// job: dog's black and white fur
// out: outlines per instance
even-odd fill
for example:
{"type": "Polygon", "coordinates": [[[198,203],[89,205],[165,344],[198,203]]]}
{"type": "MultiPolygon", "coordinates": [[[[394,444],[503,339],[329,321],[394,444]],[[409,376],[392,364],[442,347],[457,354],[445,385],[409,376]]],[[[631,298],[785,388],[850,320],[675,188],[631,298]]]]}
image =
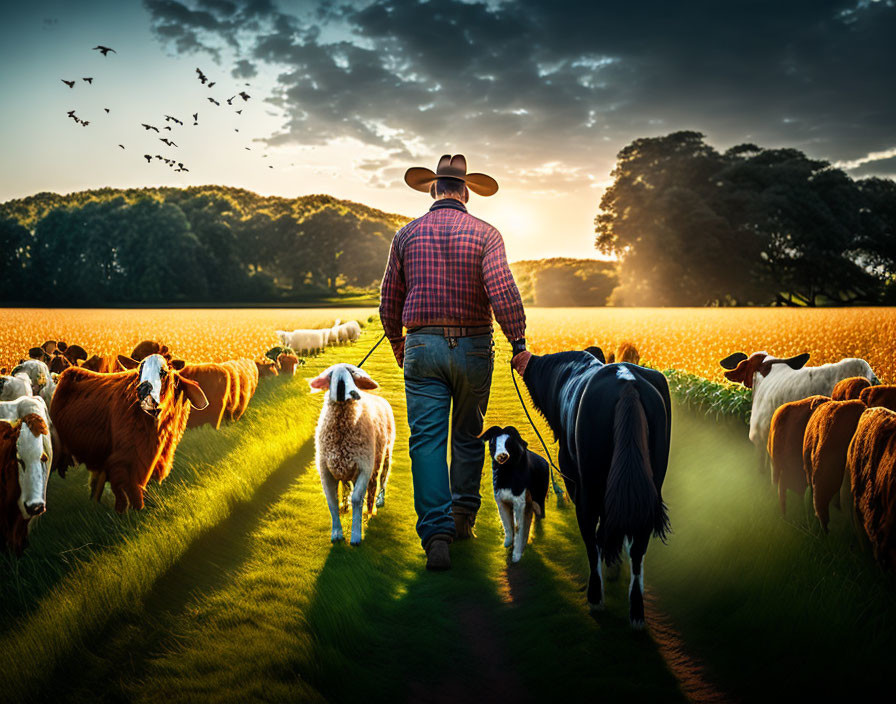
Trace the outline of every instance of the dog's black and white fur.
{"type": "Polygon", "coordinates": [[[492,460],[493,484],[496,502],[505,533],[504,547],[513,547],[512,562],[518,562],[528,541],[533,515],[543,518],[545,514],[545,503],[549,481],[549,466],[546,460],[529,449],[516,428],[512,426],[503,427],[493,426],[480,434],[481,438],[489,443],[489,450],[492,460]]]}

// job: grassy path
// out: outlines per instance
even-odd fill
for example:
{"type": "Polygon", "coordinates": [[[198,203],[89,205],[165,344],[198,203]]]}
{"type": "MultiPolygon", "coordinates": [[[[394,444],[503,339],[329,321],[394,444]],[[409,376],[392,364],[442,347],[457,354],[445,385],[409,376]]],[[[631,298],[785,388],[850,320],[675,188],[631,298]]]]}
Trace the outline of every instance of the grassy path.
{"type": "MultiPolygon", "coordinates": [[[[356,347],[330,350],[295,378],[264,382],[243,420],[218,432],[202,429],[186,433],[170,481],[152,491],[152,509],[123,517],[86,502],[82,475],[52,481],[51,506],[24,560],[0,565],[0,646],[7,656],[0,668],[0,690],[13,700],[199,702],[382,700],[451,702],[511,697],[518,702],[584,697],[660,701],[701,700],[775,700],[789,696],[855,692],[885,673],[896,639],[893,585],[853,543],[842,522],[823,540],[796,499],[786,521],[779,517],[767,478],[757,475],[744,428],[716,423],[678,409],[674,423],[673,456],[665,491],[675,531],[667,546],[653,542],[645,560],[649,631],[633,633],[627,623],[627,566],[607,588],[608,609],[596,617],[589,615],[582,590],[588,569],[571,506],[552,501],[519,565],[509,565],[486,471],[476,540],[452,545],[453,570],[439,575],[425,572],[414,521],[401,373],[384,346],[365,365],[394,406],[399,432],[386,506],[369,522],[361,548],[329,544],[329,519],[313,460],[313,432],[321,397],[309,396],[304,378],[336,360],[357,361],[380,334],[374,326],[356,347]]],[[[499,343],[488,422],[515,422],[534,448],[540,446],[523,418],[508,372],[508,349],[499,343]]]]}

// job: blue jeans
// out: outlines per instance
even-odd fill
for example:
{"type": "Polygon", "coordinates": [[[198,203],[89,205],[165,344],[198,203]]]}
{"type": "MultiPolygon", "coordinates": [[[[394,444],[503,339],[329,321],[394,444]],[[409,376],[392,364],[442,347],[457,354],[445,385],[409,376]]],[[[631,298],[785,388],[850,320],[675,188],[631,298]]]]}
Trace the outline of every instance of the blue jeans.
{"type": "Polygon", "coordinates": [[[490,334],[468,337],[446,338],[439,334],[419,332],[406,335],[404,373],[410,434],[409,447],[412,469],[415,508],[418,518],[416,527],[423,546],[436,534],[456,535],[452,509],[453,504],[475,513],[481,504],[479,489],[485,451],[484,442],[476,437],[482,430],[482,417],[486,413],[493,370],[493,342],[490,334]],[[450,472],[447,461],[449,418],[451,422],[451,453],[450,472]]]}

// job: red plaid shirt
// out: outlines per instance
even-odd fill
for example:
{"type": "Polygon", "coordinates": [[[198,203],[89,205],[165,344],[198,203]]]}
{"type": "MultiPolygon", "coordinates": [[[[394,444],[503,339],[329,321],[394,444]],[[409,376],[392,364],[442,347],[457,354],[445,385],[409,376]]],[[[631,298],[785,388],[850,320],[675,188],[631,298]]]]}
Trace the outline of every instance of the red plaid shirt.
{"type": "Polygon", "coordinates": [[[403,326],[410,328],[422,325],[490,325],[492,313],[510,342],[525,337],[525,315],[520,295],[507,262],[502,236],[494,227],[468,213],[463,203],[454,199],[441,199],[432,205],[429,212],[400,229],[394,237],[381,289],[380,316],[386,333],[400,363],[403,356],[403,326]]]}

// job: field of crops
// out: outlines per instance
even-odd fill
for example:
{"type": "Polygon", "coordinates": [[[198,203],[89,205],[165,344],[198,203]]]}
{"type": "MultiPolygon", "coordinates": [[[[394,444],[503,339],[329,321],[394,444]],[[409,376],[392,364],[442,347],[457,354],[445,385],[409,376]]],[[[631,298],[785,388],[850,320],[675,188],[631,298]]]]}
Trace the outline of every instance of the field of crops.
{"type": "Polygon", "coordinates": [[[0,366],[13,367],[30,347],[51,339],[80,344],[90,355],[129,353],[138,342],[145,339],[152,339],[168,345],[175,355],[187,360],[218,361],[242,357],[257,358],[279,342],[273,330],[320,327],[332,324],[337,317],[343,320],[356,319],[364,323],[375,308],[310,308],[303,309],[2,309],[3,321],[0,331],[0,366]]]}
{"type": "Polygon", "coordinates": [[[734,351],[762,351],[780,357],[811,352],[810,366],[838,361],[846,356],[864,358],[886,384],[896,382],[896,356],[893,349],[896,336],[896,310],[891,308],[813,309],[648,308],[644,309],[620,308],[532,308],[527,310],[529,349],[538,354],[599,344],[607,352],[623,341],[633,342],[644,359],[657,369],[677,369],[718,381],[723,380],[718,361],[734,351]]]}
{"type": "MultiPolygon", "coordinates": [[[[622,341],[634,342],[644,359],[658,369],[676,369],[719,381],[723,380],[717,361],[735,351],[751,352],[762,350],[779,357],[810,351],[812,366],[854,356],[866,359],[885,383],[896,381],[896,355],[892,352],[896,333],[896,310],[889,308],[833,309],[731,309],[709,308],[687,309],[531,308],[527,310],[529,348],[538,354],[598,344],[609,352],[622,341]]],[[[80,344],[92,354],[128,353],[141,339],[155,339],[168,345],[175,354],[189,360],[217,361],[236,357],[260,355],[278,342],[272,330],[327,325],[337,318],[366,321],[375,308],[341,309],[262,309],[90,310],[4,309],[0,341],[0,366],[13,366],[29,347],[52,338],[80,344]]]]}

